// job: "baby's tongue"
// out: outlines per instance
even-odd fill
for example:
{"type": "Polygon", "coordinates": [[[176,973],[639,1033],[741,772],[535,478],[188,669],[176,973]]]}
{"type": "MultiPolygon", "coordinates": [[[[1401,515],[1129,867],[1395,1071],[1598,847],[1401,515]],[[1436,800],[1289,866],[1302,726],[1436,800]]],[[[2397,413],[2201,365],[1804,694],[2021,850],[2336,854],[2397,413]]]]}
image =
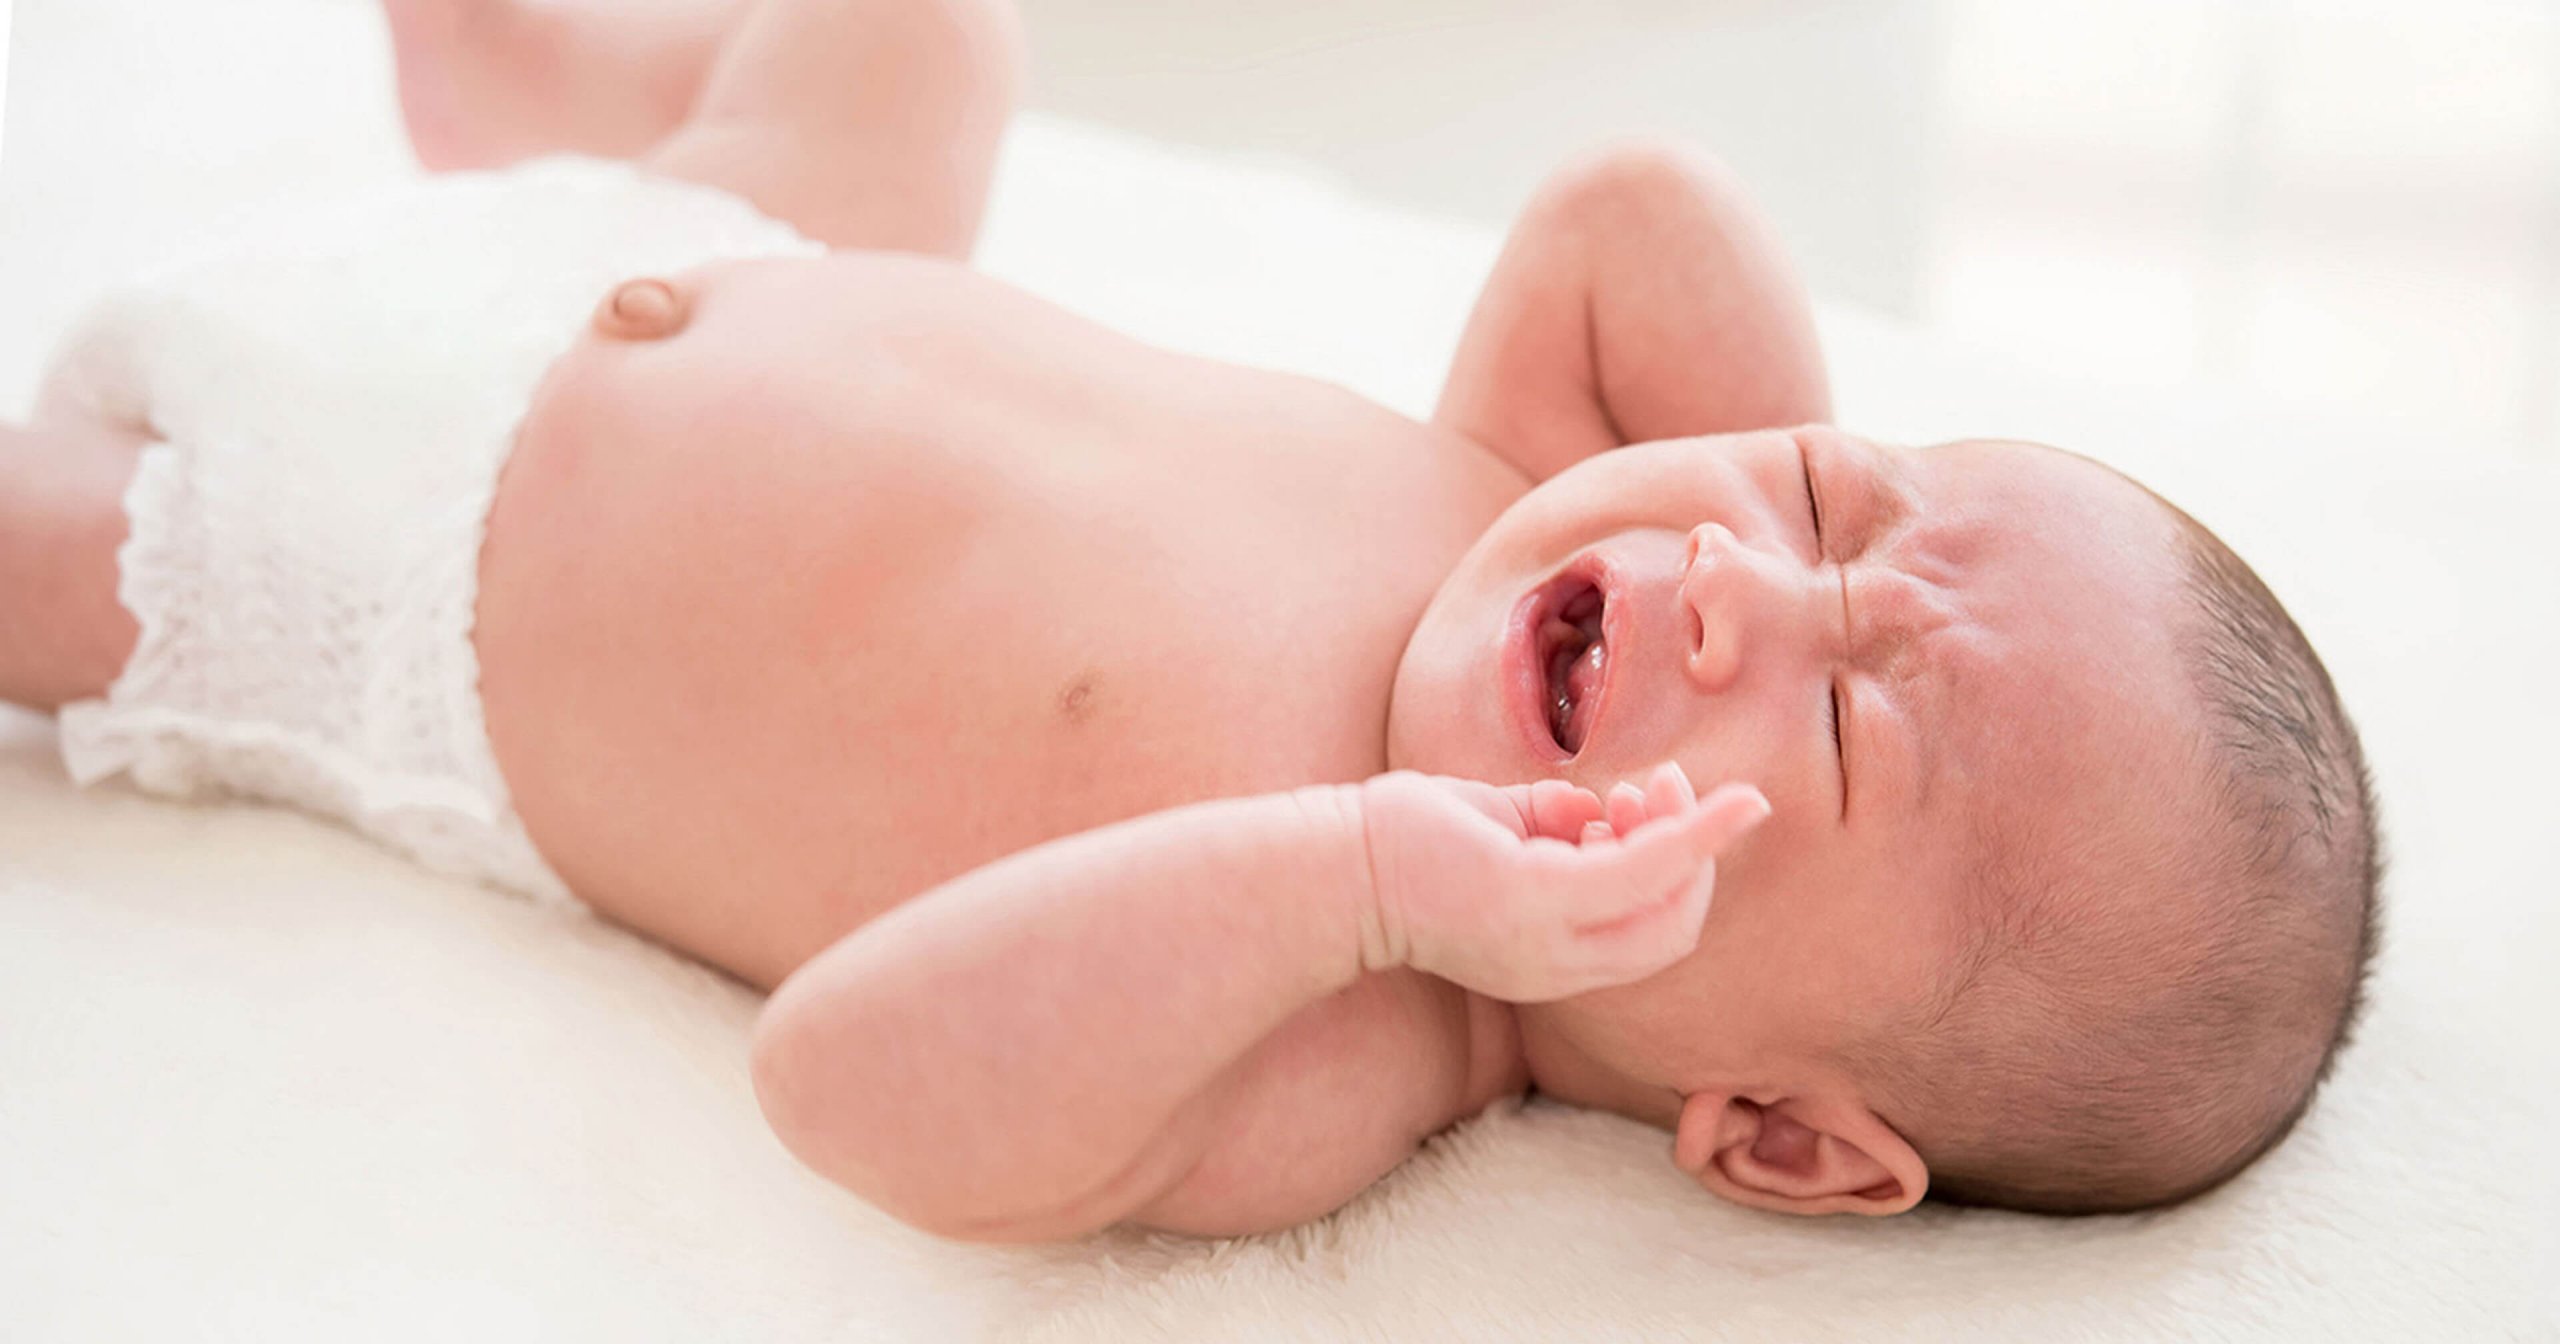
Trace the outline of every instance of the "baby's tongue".
{"type": "Polygon", "coordinates": [[[1566,677],[1566,689],[1577,709],[1587,713],[1600,686],[1606,659],[1605,644],[1596,638],[1568,669],[1566,677]]]}

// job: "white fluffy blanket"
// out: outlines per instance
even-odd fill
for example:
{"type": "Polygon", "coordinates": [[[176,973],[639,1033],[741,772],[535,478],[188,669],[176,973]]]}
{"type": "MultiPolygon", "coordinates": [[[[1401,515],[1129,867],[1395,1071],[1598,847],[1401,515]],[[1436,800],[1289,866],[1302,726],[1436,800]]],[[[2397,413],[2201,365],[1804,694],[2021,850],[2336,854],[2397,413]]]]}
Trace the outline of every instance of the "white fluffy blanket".
{"type": "MultiPolygon", "coordinates": [[[[2055,388],[1841,313],[1828,314],[1846,420],[1895,437],[2002,431],[2092,449],[2148,476],[2252,554],[2320,640],[2369,735],[2396,854],[2389,944],[2365,1035],[2296,1139],[2224,1193],[2166,1215],[2074,1222],[1931,1209],[1890,1222],[1790,1221],[1716,1204],[1671,1170],[1660,1133],[1550,1106],[1500,1110],[1456,1131],[1340,1215],[1293,1233],[1224,1245],[1132,1236],[1020,1252],[954,1247],[906,1231],[794,1167],[759,1124],[741,1065],[752,996],[629,935],[421,874],[337,831],[285,812],[172,805],[67,788],[44,720],[0,710],[0,1336],[18,1340],[184,1338],[1320,1339],[2553,1338],[2555,1019],[2550,763],[2560,759],[2560,577],[2540,530],[2560,509],[2554,472],[2352,428],[2277,425],[2102,389],[2055,388]]],[[[106,278],[172,248],[234,203],[402,172],[376,22],[363,0],[20,0],[0,196],[0,414],[21,410],[49,340],[106,278]]],[[[1152,339],[1331,376],[1410,410],[1424,407],[1494,241],[1482,233],[1386,214],[1301,179],[1034,121],[1011,151],[985,257],[994,271],[1152,339]]]]}

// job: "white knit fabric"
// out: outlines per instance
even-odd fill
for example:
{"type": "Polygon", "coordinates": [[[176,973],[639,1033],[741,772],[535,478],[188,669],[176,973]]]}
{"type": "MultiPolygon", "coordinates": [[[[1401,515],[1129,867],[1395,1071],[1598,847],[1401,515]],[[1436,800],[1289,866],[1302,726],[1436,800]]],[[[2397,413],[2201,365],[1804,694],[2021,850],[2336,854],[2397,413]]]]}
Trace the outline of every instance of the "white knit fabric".
{"type": "Polygon", "coordinates": [[[56,361],[52,394],[156,433],[124,500],[132,532],[121,552],[120,599],[140,623],[140,644],[107,695],[63,710],[61,745],[71,775],[84,785],[123,772],[152,793],[269,799],[336,817],[434,869],[557,900],[569,893],[528,841],[486,739],[472,636],[479,550],[498,475],[537,385],[616,282],[722,259],[823,250],[730,194],[644,175],[626,164],[560,157],[509,170],[423,179],[359,202],[256,221],[201,259],[103,301],[56,361]]]}

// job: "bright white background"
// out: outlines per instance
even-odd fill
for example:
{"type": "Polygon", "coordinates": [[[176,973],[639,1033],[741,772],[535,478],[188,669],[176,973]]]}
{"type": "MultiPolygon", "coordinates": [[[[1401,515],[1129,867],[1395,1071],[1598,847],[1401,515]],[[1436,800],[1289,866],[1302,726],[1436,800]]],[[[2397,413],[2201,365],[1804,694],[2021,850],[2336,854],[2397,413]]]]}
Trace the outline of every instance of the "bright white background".
{"type": "Polygon", "coordinates": [[[12,0],[0,0],[0,164],[5,164],[7,85],[9,61],[12,0]]]}
{"type": "Polygon", "coordinates": [[[2560,6],[2545,0],[1602,0],[1022,0],[1036,51],[1035,103],[1175,139],[1308,161],[1381,200],[1493,223],[1508,217],[1544,168],[1591,138],[1625,130],[1672,131],[1723,153],[1758,186],[1819,291],[2075,379],[2189,399],[2205,396],[2410,442],[2421,450],[2560,458],[2560,6]]]}

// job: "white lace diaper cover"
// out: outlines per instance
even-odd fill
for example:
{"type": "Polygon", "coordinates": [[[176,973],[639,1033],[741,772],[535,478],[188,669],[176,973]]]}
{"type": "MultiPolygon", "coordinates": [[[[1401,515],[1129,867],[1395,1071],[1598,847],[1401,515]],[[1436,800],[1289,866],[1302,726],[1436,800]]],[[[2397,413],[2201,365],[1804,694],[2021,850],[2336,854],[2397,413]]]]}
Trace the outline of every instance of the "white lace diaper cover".
{"type": "Polygon", "coordinates": [[[140,623],[139,645],[105,697],[65,707],[59,719],[66,766],[82,785],[124,773],[145,790],[183,797],[238,796],[288,803],[341,819],[431,868],[559,901],[569,893],[528,841],[486,737],[471,637],[479,553],[496,481],[536,387],[617,282],[717,260],[824,250],[725,192],[646,176],[626,164],[562,157],[509,170],[426,178],[326,212],[263,220],[198,261],[108,297],[62,349],[48,394],[155,434],[124,499],[132,534],[120,552],[120,599],[140,623]]]}

